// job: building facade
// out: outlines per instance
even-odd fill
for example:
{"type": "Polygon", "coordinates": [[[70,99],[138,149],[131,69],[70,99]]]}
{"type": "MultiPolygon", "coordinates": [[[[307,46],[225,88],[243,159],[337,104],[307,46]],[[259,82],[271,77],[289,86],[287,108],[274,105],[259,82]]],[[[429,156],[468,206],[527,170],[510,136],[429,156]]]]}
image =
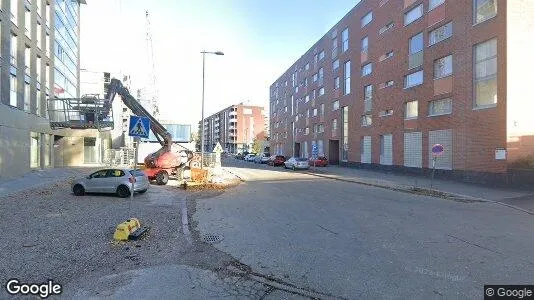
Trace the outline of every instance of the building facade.
{"type": "MultiPolygon", "coordinates": [[[[219,141],[225,152],[236,153],[250,150],[255,140],[261,141],[265,140],[266,135],[265,122],[265,113],[263,107],[257,106],[252,106],[241,104],[231,106],[206,118],[204,122],[204,128],[203,132],[204,138],[204,151],[212,151],[219,141]]],[[[199,123],[199,132],[200,130],[200,121],[199,123]]]]}
{"type": "Polygon", "coordinates": [[[92,138],[91,142],[98,137],[98,131],[51,130],[47,110],[47,99],[54,97],[79,97],[80,73],[79,63],[80,19],[80,4],[86,4],[84,0],[75,1],[59,0],[9,0],[0,2],[1,44],[0,51],[3,66],[0,71],[0,177],[15,177],[36,169],[68,165],[84,165],[84,137],[92,138]]]}
{"type": "Polygon", "coordinates": [[[534,107],[533,101],[528,101],[528,70],[534,66],[534,60],[528,53],[534,52],[534,44],[527,36],[534,27],[534,1],[476,0],[463,1],[441,0],[362,0],[324,36],[274,82],[270,88],[271,148],[273,152],[286,155],[310,156],[313,145],[332,162],[350,165],[419,170],[431,169],[435,160],[435,168],[465,179],[490,177],[507,172],[510,163],[533,153],[534,122],[529,121],[529,113],[534,107]],[[443,145],[444,152],[432,154],[432,147],[437,144],[443,145]]]}

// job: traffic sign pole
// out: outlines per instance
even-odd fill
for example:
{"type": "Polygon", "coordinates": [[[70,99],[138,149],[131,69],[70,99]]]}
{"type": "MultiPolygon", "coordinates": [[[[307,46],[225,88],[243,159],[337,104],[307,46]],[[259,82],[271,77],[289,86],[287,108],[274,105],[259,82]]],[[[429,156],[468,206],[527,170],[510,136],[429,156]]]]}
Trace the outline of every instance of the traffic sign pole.
{"type": "Polygon", "coordinates": [[[435,168],[437,157],[442,155],[444,151],[444,146],[440,144],[434,144],[432,148],[432,157],[433,155],[432,164],[431,182],[430,186],[433,187],[433,182],[435,174],[435,168]]]}

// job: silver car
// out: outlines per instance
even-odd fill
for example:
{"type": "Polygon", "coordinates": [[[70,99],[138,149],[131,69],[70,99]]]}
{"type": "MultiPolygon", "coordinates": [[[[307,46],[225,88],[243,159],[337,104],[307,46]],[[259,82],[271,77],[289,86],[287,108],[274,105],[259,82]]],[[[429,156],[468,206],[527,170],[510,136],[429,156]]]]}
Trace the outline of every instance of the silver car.
{"type": "Polygon", "coordinates": [[[309,169],[310,166],[309,163],[308,159],[299,157],[291,157],[291,158],[284,162],[284,168],[290,168],[294,170],[297,169],[309,169]]]}
{"type": "MultiPolygon", "coordinates": [[[[72,185],[72,191],[77,196],[81,196],[87,193],[113,193],[123,198],[130,196],[132,182],[134,179],[134,170],[128,169],[104,169],[95,172],[85,178],[75,181],[72,185]]],[[[147,176],[140,170],[135,170],[135,179],[134,188],[135,192],[144,193],[149,189],[150,184],[147,176]]]]}

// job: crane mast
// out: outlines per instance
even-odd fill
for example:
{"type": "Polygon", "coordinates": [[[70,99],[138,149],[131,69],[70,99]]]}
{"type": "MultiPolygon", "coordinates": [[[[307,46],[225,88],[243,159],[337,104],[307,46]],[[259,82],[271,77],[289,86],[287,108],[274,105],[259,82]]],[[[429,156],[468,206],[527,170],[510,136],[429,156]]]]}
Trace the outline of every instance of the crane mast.
{"type": "Polygon", "coordinates": [[[145,11],[146,23],[146,38],[147,54],[149,73],[149,89],[153,92],[149,94],[151,98],[150,103],[152,114],[155,118],[159,118],[159,104],[157,84],[155,69],[154,55],[151,28],[150,16],[148,10],[145,11]]]}

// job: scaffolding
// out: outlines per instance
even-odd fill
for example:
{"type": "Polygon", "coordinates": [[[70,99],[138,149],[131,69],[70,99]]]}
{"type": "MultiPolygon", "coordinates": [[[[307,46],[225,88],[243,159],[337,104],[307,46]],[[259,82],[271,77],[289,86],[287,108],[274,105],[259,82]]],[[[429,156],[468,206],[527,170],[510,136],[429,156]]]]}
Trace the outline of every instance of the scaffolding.
{"type": "Polygon", "coordinates": [[[97,129],[100,131],[112,130],[114,125],[113,120],[113,112],[110,101],[103,99],[99,99],[97,95],[85,95],[80,98],[53,98],[48,100],[48,111],[51,129],[61,129],[65,128],[76,129],[97,129]]]}

